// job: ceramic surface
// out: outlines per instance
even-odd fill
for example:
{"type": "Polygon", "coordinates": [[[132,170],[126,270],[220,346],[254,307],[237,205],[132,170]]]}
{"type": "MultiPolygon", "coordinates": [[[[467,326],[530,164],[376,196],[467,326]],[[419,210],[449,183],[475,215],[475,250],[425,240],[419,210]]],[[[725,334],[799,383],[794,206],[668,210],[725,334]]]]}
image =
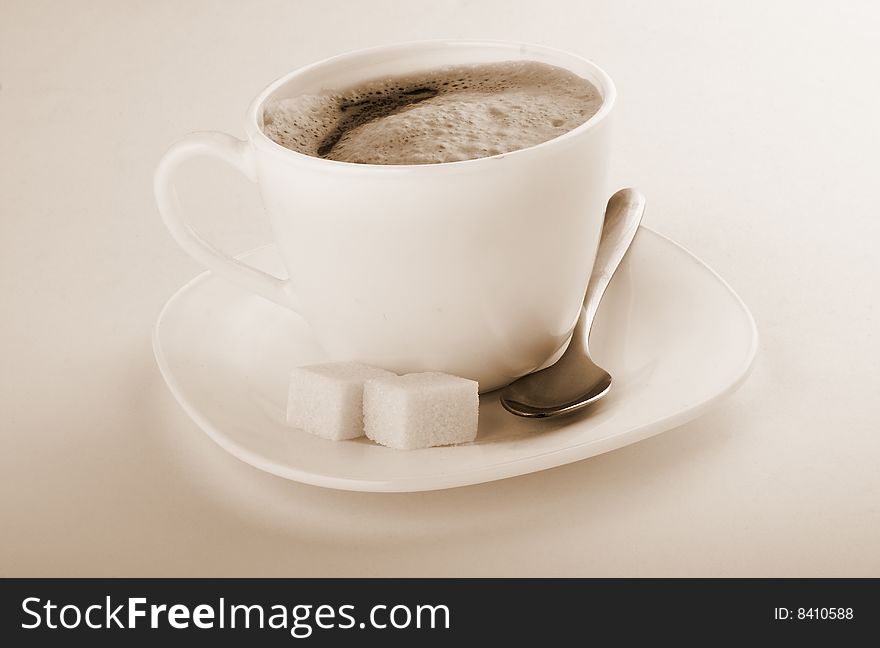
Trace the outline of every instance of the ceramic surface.
{"type": "Polygon", "coordinates": [[[332,360],[358,360],[402,372],[440,370],[478,380],[483,391],[500,387],[544,364],[566,343],[576,321],[595,254],[609,190],[607,181],[611,143],[610,119],[615,103],[614,83],[599,67],[583,58],[544,46],[494,41],[428,41],[373,48],[339,56],[299,69],[268,86],[252,103],[245,123],[246,141],[221,133],[193,133],[171,147],[157,167],[155,189],[159,209],[172,236],[189,254],[207,268],[302,315],[332,360]],[[465,63],[488,63],[509,60],[534,60],[562,67],[591,81],[603,96],[602,108],[584,124],[548,142],[502,155],[443,164],[409,165],[351,164],[304,155],[276,144],[260,130],[267,101],[329,88],[344,88],[359,81],[465,63]],[[173,182],[177,167],[194,156],[218,156],[257,183],[283,265],[268,274],[224,255],[195,233],[178,205],[173,182]]]}
{"type": "MultiPolygon", "coordinates": [[[[292,367],[326,360],[304,321],[289,310],[244,291],[207,271],[172,296],[159,318],[154,337],[155,356],[171,390],[187,412],[221,447],[253,466],[285,478],[332,488],[369,491],[412,491],[448,488],[520,475],[576,461],[644,439],[693,418],[742,383],[755,355],[757,336],[752,316],[737,295],[709,268],[674,242],[642,227],[627,258],[610,285],[594,326],[590,344],[597,361],[615,376],[613,391],[592,410],[563,419],[525,420],[504,412],[495,392],[481,396],[478,438],[473,444],[397,452],[364,439],[333,443],[285,425],[287,377],[292,367]]],[[[242,256],[249,263],[274,273],[281,263],[271,245],[242,256]]]]}

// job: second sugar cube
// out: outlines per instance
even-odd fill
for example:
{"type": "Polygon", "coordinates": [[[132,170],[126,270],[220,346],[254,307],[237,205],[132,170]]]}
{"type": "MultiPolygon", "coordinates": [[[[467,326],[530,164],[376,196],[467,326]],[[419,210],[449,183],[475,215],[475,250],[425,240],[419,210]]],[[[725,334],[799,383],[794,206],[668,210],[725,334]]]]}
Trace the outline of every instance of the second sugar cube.
{"type": "Polygon", "coordinates": [[[475,439],[477,432],[479,399],[477,382],[448,374],[431,372],[394,376],[382,376],[368,380],[364,387],[364,424],[367,437],[385,446],[405,450],[470,442],[475,439]]]}

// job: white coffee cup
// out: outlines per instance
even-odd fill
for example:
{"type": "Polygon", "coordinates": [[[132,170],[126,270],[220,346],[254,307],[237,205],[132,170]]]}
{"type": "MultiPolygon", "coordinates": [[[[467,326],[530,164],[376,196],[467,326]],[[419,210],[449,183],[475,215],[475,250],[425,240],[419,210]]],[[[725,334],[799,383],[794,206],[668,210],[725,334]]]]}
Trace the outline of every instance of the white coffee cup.
{"type": "Polygon", "coordinates": [[[155,177],[155,192],[160,212],[173,237],[194,258],[219,275],[302,315],[331,360],[358,360],[397,372],[442,371],[478,380],[483,392],[502,386],[548,362],[565,347],[577,319],[596,252],[608,192],[609,122],[616,91],[609,76],[589,60],[545,46],[497,41],[430,41],[385,46],[342,55],[297,70],[272,83],[253,101],[247,113],[244,142],[224,133],[192,133],[171,147],[160,162],[155,177]],[[578,128],[540,145],[488,158],[429,165],[377,165],[346,163],[308,156],[280,146],[261,132],[263,110],[267,100],[353,85],[379,76],[411,73],[447,65],[488,63],[511,60],[534,60],[565,68],[595,84],[604,100],[598,113],[578,128]],[[196,156],[215,156],[229,162],[259,186],[277,248],[290,276],[285,279],[266,274],[218,251],[195,233],[181,213],[172,182],[173,173],[184,160],[196,156]]]}

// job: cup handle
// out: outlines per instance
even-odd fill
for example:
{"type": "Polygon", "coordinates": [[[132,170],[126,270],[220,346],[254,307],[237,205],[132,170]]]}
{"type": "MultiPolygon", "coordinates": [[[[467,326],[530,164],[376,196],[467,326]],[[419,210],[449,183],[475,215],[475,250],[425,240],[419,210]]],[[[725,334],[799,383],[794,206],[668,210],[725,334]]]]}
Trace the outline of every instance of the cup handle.
{"type": "Polygon", "coordinates": [[[172,181],[174,173],[182,162],[194,157],[217,157],[234,167],[252,182],[256,182],[256,167],[250,143],[220,132],[198,132],[189,135],[172,145],[159,162],[154,179],[154,191],[159,210],[165,224],[172,236],[181,247],[196,260],[219,275],[254,293],[294,310],[299,310],[296,300],[288,291],[289,280],[279,278],[257,269],[223,253],[199,236],[183,216],[178,197],[172,181]]]}

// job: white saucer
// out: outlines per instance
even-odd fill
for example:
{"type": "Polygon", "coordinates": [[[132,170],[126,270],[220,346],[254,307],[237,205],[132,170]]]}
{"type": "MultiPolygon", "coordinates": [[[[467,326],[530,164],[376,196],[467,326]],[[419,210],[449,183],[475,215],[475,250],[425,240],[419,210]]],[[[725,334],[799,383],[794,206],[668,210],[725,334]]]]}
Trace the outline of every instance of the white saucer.
{"type": "MultiPolygon", "coordinates": [[[[282,477],[324,487],[363,491],[419,491],[463,486],[525,474],[580,460],[633,443],[688,421],[737,388],[746,377],[756,351],[757,332],[750,312],[728,285],[709,268],[679,245],[643,227],[607,292],[594,325],[590,345],[595,360],[615,377],[612,391],[591,411],[568,418],[541,420],[520,419],[503,411],[496,392],[481,397],[478,439],[473,444],[397,452],[364,439],[333,443],[285,425],[287,380],[292,367],[324,360],[305,323],[290,311],[244,291],[207,271],[179,290],[164,307],[155,329],[153,343],[158,365],[172,393],[195,422],[225,450],[253,466],[282,477]]],[[[240,256],[249,263],[283,276],[283,266],[271,245],[240,256]]]]}

